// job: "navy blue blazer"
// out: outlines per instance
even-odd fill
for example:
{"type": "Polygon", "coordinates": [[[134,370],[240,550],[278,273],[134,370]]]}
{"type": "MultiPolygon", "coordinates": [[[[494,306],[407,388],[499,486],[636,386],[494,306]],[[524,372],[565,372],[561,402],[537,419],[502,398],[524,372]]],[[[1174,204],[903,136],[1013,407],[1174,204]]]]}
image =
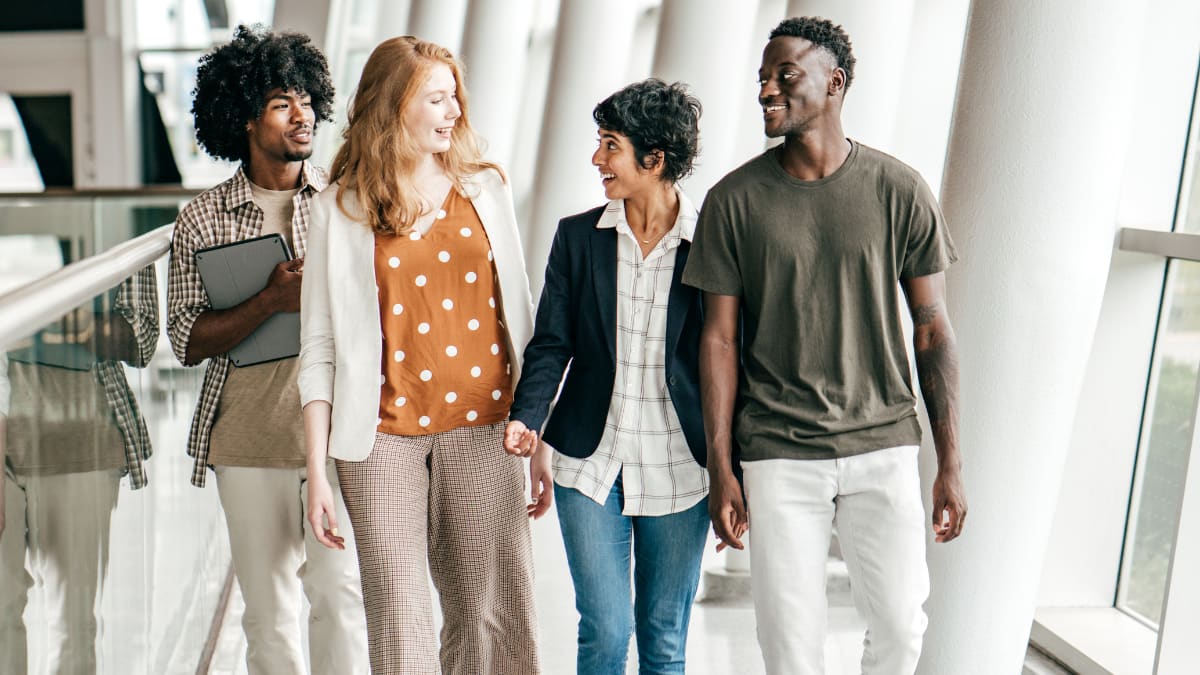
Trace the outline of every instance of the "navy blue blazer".
{"type": "MultiPolygon", "coordinates": [[[[537,307],[533,337],[525,349],[522,373],[516,389],[510,416],[536,431],[545,427],[541,438],[565,455],[583,459],[594,453],[603,434],[615,378],[617,230],[595,228],[606,206],[600,207],[560,220],[549,255],[543,290],[537,307]],[[567,376],[548,422],[546,418],[568,365],[567,376]]],[[[698,364],[699,341],[703,318],[701,292],[680,282],[691,244],[684,239],[678,248],[667,310],[665,384],[692,454],[702,467],[706,461],[706,446],[700,406],[698,364]]]]}

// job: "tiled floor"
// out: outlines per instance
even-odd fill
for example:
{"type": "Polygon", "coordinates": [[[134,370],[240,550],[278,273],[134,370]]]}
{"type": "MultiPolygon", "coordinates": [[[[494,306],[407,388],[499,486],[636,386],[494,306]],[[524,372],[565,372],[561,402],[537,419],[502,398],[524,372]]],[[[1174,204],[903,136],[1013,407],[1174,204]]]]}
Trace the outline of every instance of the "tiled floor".
{"type": "MultiPolygon", "coordinates": [[[[566,675],[575,672],[575,645],[577,616],[574,609],[574,596],[556,520],[552,513],[534,523],[534,540],[541,657],[546,675],[566,675]]],[[[688,645],[687,668],[690,675],[760,675],[764,670],[755,639],[754,613],[747,603],[727,603],[715,604],[700,602],[693,609],[688,645]]],[[[825,648],[828,675],[857,673],[862,650],[863,627],[853,608],[835,607],[830,609],[830,629],[825,648]]],[[[235,592],[210,673],[214,675],[244,675],[245,643],[239,626],[241,599],[235,592]]],[[[632,644],[628,672],[637,673],[636,656],[632,644]]],[[[719,560],[714,556],[708,556],[704,565],[718,566],[719,560]]]]}

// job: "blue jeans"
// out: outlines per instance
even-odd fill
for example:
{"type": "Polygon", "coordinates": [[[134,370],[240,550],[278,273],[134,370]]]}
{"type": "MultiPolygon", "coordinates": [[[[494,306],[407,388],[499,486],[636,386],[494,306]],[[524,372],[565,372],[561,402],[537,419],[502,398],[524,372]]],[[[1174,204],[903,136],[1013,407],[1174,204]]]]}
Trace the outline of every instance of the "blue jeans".
{"type": "Polygon", "coordinates": [[[699,580],[701,559],[709,524],[705,499],[683,512],[662,516],[623,516],[622,482],[619,476],[603,507],[574,489],[554,486],[558,516],[576,595],[576,606],[580,615],[576,672],[580,675],[625,675],[629,637],[636,625],[640,675],[683,674],[691,606],[699,580]],[[630,587],[632,561],[634,589],[630,587]]]}

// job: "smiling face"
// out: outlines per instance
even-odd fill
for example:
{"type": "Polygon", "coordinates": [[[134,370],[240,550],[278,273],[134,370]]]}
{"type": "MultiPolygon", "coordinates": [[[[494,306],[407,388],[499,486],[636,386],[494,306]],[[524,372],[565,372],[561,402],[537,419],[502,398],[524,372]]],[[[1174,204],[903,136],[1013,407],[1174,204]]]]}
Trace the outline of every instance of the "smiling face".
{"type": "Polygon", "coordinates": [[[627,135],[601,128],[599,132],[598,146],[592,157],[592,164],[597,167],[600,173],[606,197],[611,200],[622,199],[656,188],[660,182],[662,167],[661,157],[653,169],[648,169],[639,164],[633,144],[627,135]]]}
{"type": "Polygon", "coordinates": [[[458,103],[456,81],[450,68],[441,62],[431,67],[429,76],[418,93],[405,108],[403,114],[404,125],[421,152],[433,154],[446,152],[450,147],[452,134],[456,121],[461,115],[461,109],[458,103]]]}
{"type": "Polygon", "coordinates": [[[269,161],[286,163],[302,161],[311,156],[315,121],[311,97],[302,92],[277,88],[266,93],[264,108],[258,119],[247,122],[247,134],[251,161],[257,158],[269,161]]]}
{"type": "Polygon", "coordinates": [[[823,120],[838,119],[845,85],[845,72],[838,68],[832,53],[800,37],[781,36],[770,40],[764,50],[759,75],[759,102],[763,109],[764,131],[768,137],[800,135],[816,126],[823,120]]]}

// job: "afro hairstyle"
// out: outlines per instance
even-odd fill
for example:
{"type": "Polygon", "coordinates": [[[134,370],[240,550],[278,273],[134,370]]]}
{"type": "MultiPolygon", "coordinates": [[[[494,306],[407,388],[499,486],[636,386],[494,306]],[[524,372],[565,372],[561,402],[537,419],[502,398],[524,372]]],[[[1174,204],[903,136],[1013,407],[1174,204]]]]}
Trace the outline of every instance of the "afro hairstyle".
{"type": "Polygon", "coordinates": [[[843,27],[823,18],[817,17],[792,17],[784,20],[770,32],[769,39],[780,37],[797,37],[807,40],[813,44],[824,49],[834,57],[838,67],[844,71],[846,76],[845,89],[848,90],[853,80],[856,60],[853,54],[850,39],[843,27]]]}
{"type": "Polygon", "coordinates": [[[594,107],[593,116],[595,123],[602,129],[622,134],[630,139],[639,165],[650,169],[654,164],[647,164],[647,160],[655,150],[663,152],[663,170],[660,178],[665,182],[675,183],[690,174],[699,149],[699,119],[703,110],[699,100],[690,94],[683,83],[667,84],[658,78],[651,78],[629,85],[611,95],[594,107]]]}
{"type": "Polygon", "coordinates": [[[267,93],[276,88],[304,92],[310,96],[316,124],[330,119],[335,94],[326,59],[306,35],[295,33],[273,33],[260,26],[240,25],[231,42],[214,49],[200,57],[193,94],[192,114],[198,142],[210,156],[230,161],[247,161],[249,148],[246,124],[260,117],[265,106],[267,93]]]}

